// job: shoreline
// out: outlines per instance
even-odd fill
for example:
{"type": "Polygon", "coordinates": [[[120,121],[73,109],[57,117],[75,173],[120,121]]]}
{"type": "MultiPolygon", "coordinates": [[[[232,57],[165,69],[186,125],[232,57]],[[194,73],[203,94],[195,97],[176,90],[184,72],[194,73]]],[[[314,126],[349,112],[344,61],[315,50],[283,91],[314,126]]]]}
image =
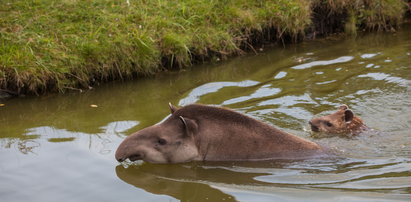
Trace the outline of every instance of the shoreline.
{"type": "Polygon", "coordinates": [[[402,0],[389,1],[383,0],[378,4],[373,1],[336,0],[332,1],[310,0],[301,0],[266,2],[240,0],[218,1],[187,0],[183,1],[116,1],[112,0],[63,2],[51,0],[41,0],[33,2],[6,0],[4,8],[0,9],[0,61],[0,98],[9,96],[32,95],[88,89],[100,83],[113,80],[127,80],[149,75],[169,69],[179,69],[218,58],[223,60],[247,52],[255,52],[261,45],[278,43],[287,44],[326,36],[336,33],[345,33],[345,35],[355,35],[359,32],[370,31],[383,31],[394,32],[399,27],[407,12],[407,2],[402,0]]]}

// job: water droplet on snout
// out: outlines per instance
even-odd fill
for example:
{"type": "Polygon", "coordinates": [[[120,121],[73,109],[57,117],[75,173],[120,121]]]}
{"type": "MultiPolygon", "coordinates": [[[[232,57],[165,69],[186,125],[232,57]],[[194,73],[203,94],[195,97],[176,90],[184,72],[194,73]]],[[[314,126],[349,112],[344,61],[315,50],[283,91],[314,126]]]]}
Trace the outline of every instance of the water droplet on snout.
{"type": "Polygon", "coordinates": [[[124,167],[123,168],[127,169],[129,166],[129,165],[123,162],[120,164],[124,167]]]}
{"type": "Polygon", "coordinates": [[[123,167],[127,169],[128,167],[133,165],[136,166],[142,165],[144,162],[143,160],[131,161],[127,158],[127,159],[120,163],[123,167]]]}
{"type": "Polygon", "coordinates": [[[134,161],[133,164],[134,165],[141,165],[145,162],[142,160],[136,160],[138,161],[134,161]]]}

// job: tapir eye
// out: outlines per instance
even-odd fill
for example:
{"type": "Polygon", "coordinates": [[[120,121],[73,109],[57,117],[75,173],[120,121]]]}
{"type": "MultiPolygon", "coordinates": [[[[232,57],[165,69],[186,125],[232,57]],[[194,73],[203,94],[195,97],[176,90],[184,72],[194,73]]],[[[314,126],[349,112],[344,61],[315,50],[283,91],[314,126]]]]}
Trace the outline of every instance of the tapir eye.
{"type": "Polygon", "coordinates": [[[325,123],[328,127],[332,127],[333,125],[333,124],[327,121],[325,123]]]}
{"type": "Polygon", "coordinates": [[[164,139],[160,138],[159,140],[158,138],[158,144],[163,145],[167,144],[167,141],[164,139]]]}

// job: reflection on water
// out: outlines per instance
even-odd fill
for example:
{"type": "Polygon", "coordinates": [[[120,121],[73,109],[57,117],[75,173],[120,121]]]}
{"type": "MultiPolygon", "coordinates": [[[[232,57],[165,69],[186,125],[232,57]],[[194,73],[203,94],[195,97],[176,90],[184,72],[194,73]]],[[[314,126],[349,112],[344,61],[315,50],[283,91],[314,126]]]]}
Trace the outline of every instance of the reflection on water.
{"type": "Polygon", "coordinates": [[[335,59],[323,61],[315,61],[291,67],[293,69],[304,69],[311,68],[317,66],[323,66],[335,64],[348,62],[354,59],[354,57],[350,56],[343,56],[335,59]]]}
{"type": "Polygon", "coordinates": [[[106,150],[106,144],[110,142],[106,137],[108,136],[115,135],[121,137],[126,137],[122,133],[138,125],[138,121],[119,121],[110,123],[106,126],[105,126],[99,128],[103,131],[100,133],[89,134],[80,132],[72,132],[65,129],[57,129],[53,127],[46,126],[26,129],[27,130],[22,139],[0,139],[4,143],[6,148],[10,148],[12,144],[16,144],[19,151],[25,154],[30,153],[28,152],[35,153],[35,148],[36,148],[41,146],[40,141],[45,141],[58,143],[59,142],[75,141],[77,137],[78,138],[89,137],[89,148],[94,149],[98,147],[100,148],[99,153],[106,153],[112,150],[106,150]],[[93,140],[99,143],[92,144],[93,140]],[[39,141],[36,139],[40,139],[39,141]]]}
{"type": "Polygon", "coordinates": [[[186,97],[180,100],[179,105],[182,106],[195,103],[199,101],[201,96],[204,95],[217,92],[221,89],[225,87],[248,87],[257,85],[260,82],[246,80],[245,81],[237,82],[211,82],[195,88],[195,89],[191,90],[190,94],[186,97]]]}
{"type": "MultiPolygon", "coordinates": [[[[116,173],[119,178],[127,183],[155,194],[168,195],[180,200],[191,201],[213,201],[220,200],[235,201],[232,196],[212,187],[209,185],[196,179],[202,175],[210,175],[211,173],[198,171],[202,168],[192,168],[179,165],[161,165],[151,166],[146,164],[141,166],[133,167],[126,169],[119,165],[116,168],[116,173]]],[[[222,176],[220,172],[217,176],[222,176]]]]}
{"type": "Polygon", "coordinates": [[[271,84],[267,84],[262,86],[261,87],[251,94],[246,96],[243,96],[227,100],[222,103],[222,105],[228,105],[243,102],[248,101],[252,99],[261,98],[265,97],[272,96],[281,92],[281,89],[277,88],[273,88],[272,89],[271,84]]]}
{"type": "Polygon", "coordinates": [[[0,117],[0,178],[0,201],[68,201],[113,201],[118,200],[171,201],[175,200],[190,201],[254,201],[294,201],[367,200],[371,201],[396,200],[410,201],[411,195],[411,54],[410,25],[395,34],[371,34],[360,38],[336,41],[320,40],[279,48],[254,56],[246,56],[218,64],[204,65],[180,72],[168,72],[130,82],[115,82],[98,87],[94,90],[80,94],[55,95],[1,100],[0,117]],[[337,154],[338,158],[314,159],[302,161],[248,162],[223,162],[193,163],[174,165],[159,165],[143,164],[124,168],[114,161],[114,152],[118,145],[128,134],[159,122],[169,114],[168,102],[182,106],[192,103],[202,103],[227,107],[261,120],[298,136],[317,142],[337,154]],[[329,137],[312,136],[307,130],[307,121],[313,117],[331,113],[341,104],[346,104],[374,130],[349,138],[337,136],[329,137]]]}
{"type": "MultiPolygon", "coordinates": [[[[339,191],[350,191],[359,199],[375,200],[383,196],[377,193],[410,194],[409,181],[411,161],[404,159],[376,160],[339,159],[329,159],[296,161],[256,162],[230,162],[208,163],[197,163],[170,165],[154,165],[146,163],[126,168],[120,165],[116,167],[117,176],[122,180],[127,183],[155,194],[172,196],[177,199],[192,201],[225,200],[236,200],[245,201],[249,198],[269,195],[268,199],[279,198],[289,200],[295,200],[299,198],[292,194],[284,194],[282,189],[298,189],[308,193],[315,193],[310,199],[315,200],[328,200],[331,194],[338,199],[345,199],[339,191]],[[376,196],[369,196],[369,192],[375,192],[376,196]],[[247,192],[246,198],[242,195],[247,192]]],[[[407,199],[406,194],[404,197],[387,195],[386,199],[407,199]]]]}

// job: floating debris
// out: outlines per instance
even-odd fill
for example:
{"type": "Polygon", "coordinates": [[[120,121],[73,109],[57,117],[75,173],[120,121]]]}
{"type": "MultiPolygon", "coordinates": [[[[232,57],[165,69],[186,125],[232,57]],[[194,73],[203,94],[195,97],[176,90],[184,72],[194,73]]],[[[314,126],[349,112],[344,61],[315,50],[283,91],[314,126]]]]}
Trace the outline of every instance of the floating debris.
{"type": "Polygon", "coordinates": [[[5,105],[5,104],[0,103],[0,107],[6,106],[5,105]]]}
{"type": "Polygon", "coordinates": [[[99,105],[91,104],[90,107],[95,108],[99,107],[97,106],[99,105]]]}

